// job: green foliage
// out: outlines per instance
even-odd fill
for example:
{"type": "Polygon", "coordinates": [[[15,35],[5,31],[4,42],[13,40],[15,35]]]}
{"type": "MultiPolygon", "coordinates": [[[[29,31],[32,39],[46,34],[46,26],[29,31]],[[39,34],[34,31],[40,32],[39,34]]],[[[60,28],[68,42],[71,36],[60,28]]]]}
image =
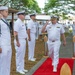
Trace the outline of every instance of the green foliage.
{"type": "Polygon", "coordinates": [[[25,10],[29,11],[30,10],[32,12],[36,11],[38,13],[42,12],[41,11],[41,9],[39,7],[37,2],[35,1],[37,0],[0,0],[0,5],[7,5],[9,7],[14,8],[20,10],[25,10]]]}
{"type": "Polygon", "coordinates": [[[48,0],[48,3],[45,4],[45,9],[44,7],[45,12],[46,12],[54,7],[58,5],[57,2],[57,0],[48,0]]]}
{"type": "Polygon", "coordinates": [[[57,14],[61,15],[65,18],[63,15],[64,12],[64,15],[68,14],[69,13],[75,13],[73,12],[75,9],[75,0],[47,0],[47,4],[46,2],[44,9],[45,13],[49,14],[54,13],[52,14],[57,14]],[[50,10],[51,10],[51,11],[50,12],[50,10]]]}
{"type": "Polygon", "coordinates": [[[34,0],[33,1],[33,5],[29,7],[31,10],[36,10],[36,12],[41,13],[40,10],[41,12],[41,10],[38,5],[38,3],[34,0]]]}
{"type": "Polygon", "coordinates": [[[23,3],[25,7],[30,7],[34,4],[33,0],[22,0],[23,3]]]}

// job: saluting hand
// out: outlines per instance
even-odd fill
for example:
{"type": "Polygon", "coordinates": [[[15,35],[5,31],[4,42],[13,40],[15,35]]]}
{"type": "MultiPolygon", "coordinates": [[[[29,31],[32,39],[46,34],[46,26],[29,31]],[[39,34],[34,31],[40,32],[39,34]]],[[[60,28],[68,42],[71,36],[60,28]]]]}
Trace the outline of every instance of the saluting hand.
{"type": "Polygon", "coordinates": [[[0,53],[2,53],[2,48],[0,48],[0,53]]]}
{"type": "Polygon", "coordinates": [[[47,26],[48,25],[50,21],[49,19],[48,21],[46,21],[47,26]]]}

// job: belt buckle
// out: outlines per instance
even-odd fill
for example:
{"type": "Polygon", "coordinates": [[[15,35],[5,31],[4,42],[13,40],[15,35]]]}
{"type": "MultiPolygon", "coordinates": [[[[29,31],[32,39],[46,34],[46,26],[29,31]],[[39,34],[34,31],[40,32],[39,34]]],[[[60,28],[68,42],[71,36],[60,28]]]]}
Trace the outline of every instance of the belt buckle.
{"type": "Polygon", "coordinates": [[[52,40],[52,42],[55,42],[55,40],[52,40]]]}

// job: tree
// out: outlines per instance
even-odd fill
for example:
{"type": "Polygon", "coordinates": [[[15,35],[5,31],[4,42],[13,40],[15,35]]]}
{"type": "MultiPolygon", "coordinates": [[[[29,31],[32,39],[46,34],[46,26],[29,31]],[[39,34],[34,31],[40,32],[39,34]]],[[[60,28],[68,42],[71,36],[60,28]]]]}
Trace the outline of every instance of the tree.
{"type": "Polygon", "coordinates": [[[35,12],[40,13],[41,9],[39,7],[37,2],[35,1],[37,0],[0,0],[0,5],[7,5],[8,7],[13,8],[20,10],[28,10],[26,11],[30,10],[32,12],[37,11],[35,12]]]}
{"type": "Polygon", "coordinates": [[[35,12],[41,13],[41,9],[39,8],[38,3],[34,0],[33,1],[33,5],[29,7],[30,9],[34,11],[35,10],[37,11],[35,12]]]}
{"type": "Polygon", "coordinates": [[[22,0],[26,8],[27,7],[30,11],[31,12],[36,12],[41,13],[41,9],[39,7],[37,2],[35,1],[37,0],[22,0]],[[28,5],[27,3],[28,1],[28,5]],[[26,6],[26,4],[27,4],[27,5],[26,6]]]}
{"type": "Polygon", "coordinates": [[[75,0],[47,0],[47,4],[46,2],[44,10],[47,14],[51,14],[49,13],[54,12],[60,14],[66,13],[64,14],[66,14],[70,13],[75,14],[74,12],[75,8],[75,0]]]}
{"type": "Polygon", "coordinates": [[[46,3],[44,8],[45,12],[49,12],[47,11],[51,9],[56,6],[57,6],[57,2],[59,1],[56,0],[48,0],[48,2],[46,3]]]}

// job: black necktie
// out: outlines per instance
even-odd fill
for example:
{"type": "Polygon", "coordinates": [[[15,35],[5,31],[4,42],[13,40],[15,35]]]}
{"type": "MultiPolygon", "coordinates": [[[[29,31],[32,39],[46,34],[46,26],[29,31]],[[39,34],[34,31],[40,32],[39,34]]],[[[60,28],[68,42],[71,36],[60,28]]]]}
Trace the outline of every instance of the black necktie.
{"type": "Polygon", "coordinates": [[[1,19],[9,28],[10,30],[10,26],[6,20],[2,19],[1,19]]]}

